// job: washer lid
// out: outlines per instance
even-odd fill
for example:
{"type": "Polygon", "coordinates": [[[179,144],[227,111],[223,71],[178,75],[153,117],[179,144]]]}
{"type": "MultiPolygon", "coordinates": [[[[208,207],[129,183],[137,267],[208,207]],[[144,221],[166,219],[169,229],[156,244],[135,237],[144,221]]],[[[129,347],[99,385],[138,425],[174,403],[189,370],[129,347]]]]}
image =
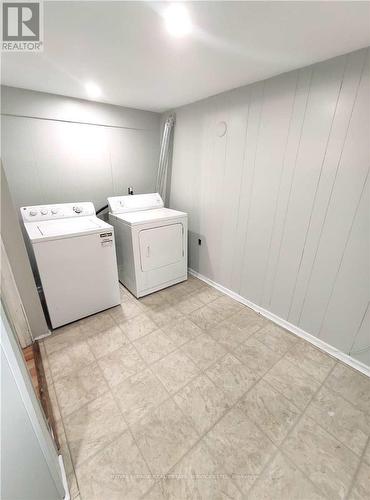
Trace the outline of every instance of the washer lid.
{"type": "Polygon", "coordinates": [[[147,210],[134,212],[130,212],[121,214],[112,214],[115,218],[128,224],[133,226],[134,225],[144,224],[158,221],[159,222],[164,222],[165,220],[169,220],[181,217],[187,217],[187,213],[167,208],[161,208],[159,209],[147,210]]]}
{"type": "Polygon", "coordinates": [[[28,223],[24,224],[31,242],[44,241],[79,236],[104,231],[112,232],[112,226],[96,217],[83,217],[77,218],[51,220],[28,223]]]}

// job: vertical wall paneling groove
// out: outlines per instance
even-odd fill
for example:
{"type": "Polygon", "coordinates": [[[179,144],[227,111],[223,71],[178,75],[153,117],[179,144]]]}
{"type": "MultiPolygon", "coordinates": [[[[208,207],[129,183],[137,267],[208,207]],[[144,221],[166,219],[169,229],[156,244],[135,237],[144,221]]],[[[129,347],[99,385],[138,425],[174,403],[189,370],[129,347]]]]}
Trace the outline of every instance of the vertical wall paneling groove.
{"type": "Polygon", "coordinates": [[[260,84],[255,84],[250,87],[250,99],[246,140],[244,164],[243,166],[245,173],[241,187],[241,191],[238,216],[237,230],[234,241],[235,240],[232,275],[232,289],[239,292],[241,288],[243,260],[246,245],[251,196],[254,180],[255,159],[256,155],[258,140],[258,136],[264,99],[265,83],[260,84]]]}
{"type": "Polygon", "coordinates": [[[369,264],[368,183],[365,184],[370,163],[369,152],[369,48],[361,50],[244,87],[177,109],[170,206],[189,211],[189,246],[190,268],[279,318],[370,366],[369,311],[369,264]],[[227,121],[227,134],[221,138],[216,134],[218,121],[227,121]],[[202,237],[202,245],[198,246],[198,237],[202,237]]]}
{"type": "MultiPolygon", "coordinates": [[[[351,118],[338,171],[325,220],[323,225],[316,257],[310,277],[299,326],[308,331],[318,333],[330,296],[331,290],[337,274],[345,246],[364,185],[370,164],[368,143],[369,137],[369,88],[370,80],[368,60],[366,68],[362,76],[353,112],[351,118]]],[[[348,296],[348,301],[356,301],[357,297],[348,296]]],[[[362,265],[366,270],[366,261],[362,265]]],[[[363,234],[364,239],[369,234],[363,234]]]]}
{"type": "Polygon", "coordinates": [[[321,323],[319,336],[326,342],[332,344],[334,338],[337,342],[338,347],[344,352],[349,353],[355,335],[359,329],[368,305],[370,278],[369,258],[370,254],[369,239],[363,237],[369,229],[369,173],[367,176],[344,248],[328,301],[326,310],[321,323]],[[367,266],[362,265],[367,262],[367,266]]]}
{"type": "Polygon", "coordinates": [[[210,114],[209,121],[209,152],[206,154],[201,185],[203,194],[200,224],[201,233],[202,235],[207,227],[207,239],[202,239],[202,251],[200,257],[201,265],[206,269],[207,275],[215,277],[218,264],[217,254],[219,250],[221,242],[221,206],[220,202],[225,165],[225,158],[227,143],[227,133],[219,138],[216,132],[217,128],[217,124],[221,121],[227,121],[227,113],[224,99],[220,102],[216,102],[214,111],[210,114]]]}
{"type": "MultiPolygon", "coordinates": [[[[290,316],[292,305],[293,300],[296,294],[297,281],[300,274],[303,259],[305,251],[312,222],[313,213],[315,206],[318,206],[317,202],[318,198],[318,194],[320,185],[323,175],[323,171],[327,157],[329,144],[331,143],[334,124],[339,120],[337,120],[338,105],[341,95],[344,77],[348,61],[349,58],[347,56],[346,60],[343,73],[340,81],[340,85],[336,100],[334,109],[333,118],[331,122],[329,131],[326,143],[322,161],[318,173],[318,177],[311,206],[309,213],[308,222],[308,226],[306,231],[304,237],[298,270],[295,277],[293,289],[287,317],[289,318],[290,316]]],[[[319,211],[322,213],[322,210],[319,211]]]]}
{"type": "Polygon", "coordinates": [[[366,364],[369,356],[370,347],[369,343],[370,321],[370,303],[368,302],[366,311],[360,325],[358,332],[357,332],[352,345],[349,352],[350,355],[361,362],[366,364]]]}
{"type": "Polygon", "coordinates": [[[231,287],[233,256],[234,248],[233,239],[237,226],[243,171],[243,163],[245,155],[246,137],[249,103],[248,93],[245,88],[241,89],[230,93],[228,103],[229,109],[227,127],[227,144],[225,161],[224,178],[220,197],[222,208],[220,217],[222,232],[222,238],[220,244],[220,256],[218,270],[218,274],[223,282],[231,287]]]}
{"type": "Polygon", "coordinates": [[[296,167],[298,151],[303,129],[304,118],[307,107],[312,75],[312,68],[306,68],[297,72],[298,76],[294,104],[292,111],[292,117],[288,134],[286,152],[283,165],[281,183],[279,189],[279,193],[276,210],[274,225],[271,238],[269,259],[266,268],[264,279],[264,293],[261,304],[269,310],[276,274],[277,266],[282,248],[282,236],[283,236],[294,173],[296,167]]]}
{"type": "Polygon", "coordinates": [[[295,291],[292,298],[289,320],[295,324],[299,323],[305,295],[316,256],[320,239],[336,178],[349,126],[355,103],[366,54],[363,50],[351,55],[348,60],[337,107],[337,111],[324,161],[320,182],[318,186],[316,198],[312,208],[312,212],[303,253],[300,271],[297,275],[295,291]]]}
{"type": "Polygon", "coordinates": [[[274,290],[271,301],[271,311],[283,318],[287,318],[294,287],[295,277],[298,271],[306,233],[308,227],[310,210],[314,197],[328,138],[340,88],[346,56],[315,65],[313,72],[310,91],[293,179],[282,241],[282,250],[277,266],[274,290]]]}
{"type": "Polygon", "coordinates": [[[282,183],[286,165],[287,151],[292,126],[294,109],[296,104],[297,91],[300,72],[296,70],[295,75],[295,85],[293,99],[287,132],[282,157],[281,167],[278,181],[277,194],[273,208],[272,221],[272,226],[268,243],[266,264],[265,265],[265,270],[263,274],[261,293],[260,303],[265,303],[265,295],[266,287],[269,288],[269,279],[271,275],[268,271],[271,267],[271,251],[277,219],[279,201],[281,197],[282,183]]]}
{"type": "Polygon", "coordinates": [[[252,188],[245,251],[243,261],[241,295],[250,297],[253,302],[260,303],[261,299],[264,275],[267,261],[270,236],[272,231],[274,211],[276,202],[285,146],[293,102],[296,77],[295,73],[287,73],[266,82],[263,107],[260,122],[258,142],[255,158],[254,175],[254,180],[252,188]],[[271,169],[271,157],[274,157],[274,167],[271,169]],[[261,219],[265,222],[261,225],[261,219]]]}

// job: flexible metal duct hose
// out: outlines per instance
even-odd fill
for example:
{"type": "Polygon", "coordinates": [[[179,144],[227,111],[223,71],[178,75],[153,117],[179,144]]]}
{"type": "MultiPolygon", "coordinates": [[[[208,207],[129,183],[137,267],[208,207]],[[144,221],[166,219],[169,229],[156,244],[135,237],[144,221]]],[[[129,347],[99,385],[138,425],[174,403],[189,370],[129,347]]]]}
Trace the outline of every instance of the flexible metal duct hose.
{"type": "Polygon", "coordinates": [[[166,193],[167,181],[168,169],[170,160],[171,148],[171,144],[172,132],[174,127],[175,121],[175,115],[170,115],[166,120],[163,131],[160,152],[158,169],[156,185],[156,190],[161,196],[164,201],[166,201],[166,193]]]}

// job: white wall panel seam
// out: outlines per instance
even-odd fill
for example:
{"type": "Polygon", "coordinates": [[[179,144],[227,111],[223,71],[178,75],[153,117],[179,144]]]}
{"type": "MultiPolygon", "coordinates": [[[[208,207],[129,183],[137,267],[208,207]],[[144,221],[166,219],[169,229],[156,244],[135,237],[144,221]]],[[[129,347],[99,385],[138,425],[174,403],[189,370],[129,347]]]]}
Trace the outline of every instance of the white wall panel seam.
{"type": "Polygon", "coordinates": [[[266,281],[269,261],[270,261],[270,257],[272,244],[274,229],[276,221],[277,213],[277,206],[278,206],[281,194],[281,186],[286,166],[286,159],[287,151],[293,118],[295,105],[296,101],[299,78],[300,74],[300,70],[296,70],[296,80],[292,105],[287,133],[286,137],[283,157],[282,162],[282,166],[279,177],[278,190],[275,202],[275,207],[273,216],[272,227],[269,240],[269,245],[267,257],[265,265],[264,275],[263,280],[263,285],[261,288],[261,294],[260,299],[258,303],[262,303],[265,292],[266,281]]]}
{"type": "Polygon", "coordinates": [[[333,127],[337,113],[338,105],[343,85],[344,77],[348,64],[349,60],[349,56],[347,55],[338,92],[333,115],[326,143],[324,154],[321,163],[319,175],[317,181],[314,195],[311,206],[308,224],[301,252],[300,260],[297,272],[295,278],[293,290],[291,294],[291,298],[287,316],[289,319],[293,302],[295,296],[298,279],[301,269],[303,259],[307,242],[307,240],[312,222],[312,217],[318,194],[318,191],[327,154],[333,128],[333,127]]]}
{"type": "Polygon", "coordinates": [[[241,176],[240,187],[238,197],[238,203],[235,233],[237,233],[239,224],[241,199],[242,185],[243,187],[245,174],[246,169],[244,168],[246,155],[247,143],[247,133],[249,120],[250,102],[250,97],[249,95],[248,109],[246,123],[244,138],[243,151],[243,156],[242,163],[243,167],[241,171],[241,176]]]}
{"type": "Polygon", "coordinates": [[[280,192],[276,209],[276,217],[272,232],[272,239],[270,256],[267,262],[267,271],[265,281],[264,293],[261,306],[269,307],[270,296],[278,258],[278,252],[283,231],[283,227],[285,220],[285,214],[288,202],[288,195],[293,176],[295,155],[299,145],[299,139],[301,126],[306,102],[308,95],[309,85],[312,68],[305,68],[297,71],[298,79],[298,86],[295,100],[293,100],[292,121],[290,132],[288,136],[288,141],[285,162],[282,174],[280,192]]]}
{"type": "Polygon", "coordinates": [[[363,241],[366,205],[364,196],[359,210],[358,203],[368,171],[366,139],[368,135],[367,102],[367,81],[364,76],[366,48],[216,96],[200,103],[183,107],[178,112],[171,198],[179,209],[188,207],[189,219],[194,221],[190,241],[191,267],[211,279],[248,300],[330,343],[343,352],[362,352],[355,359],[369,363],[367,333],[363,313],[367,305],[366,278],[360,274],[368,244],[363,241]],[[218,138],[214,127],[225,118],[227,112],[227,138],[218,138]],[[202,246],[198,246],[197,237],[203,237],[202,246]],[[196,225],[199,217],[199,235],[196,225]]]}
{"type": "Polygon", "coordinates": [[[308,90],[302,123],[301,122],[300,135],[298,145],[296,150],[293,174],[291,178],[289,191],[288,196],[288,200],[285,211],[284,216],[284,221],[280,239],[277,262],[276,263],[274,275],[272,283],[270,296],[269,301],[269,305],[271,305],[272,298],[275,290],[276,278],[279,265],[284,237],[286,230],[286,225],[289,208],[291,199],[292,189],[294,183],[298,160],[298,159],[305,121],[306,114],[308,106],[310,100],[312,83],[313,76],[314,70],[311,70],[309,85],[308,90]]]}
{"type": "Polygon", "coordinates": [[[314,257],[311,268],[309,276],[305,289],[305,293],[300,310],[297,324],[299,325],[301,322],[302,315],[306,301],[309,288],[318,254],[328,214],[338,175],[341,163],[342,158],[350,128],[352,118],[355,107],[357,101],[358,93],[360,88],[362,77],[364,73],[366,66],[366,59],[365,57],[360,77],[357,86],[355,98],[354,98],[344,140],[342,145],[341,152],[339,157],[335,174],[326,206],[323,221],[320,230],[319,238],[317,244],[314,257]]]}
{"type": "MultiPolygon", "coordinates": [[[[246,169],[244,168],[245,164],[246,153],[247,143],[247,135],[249,119],[250,103],[250,92],[248,95],[248,104],[246,116],[245,130],[244,131],[243,146],[242,161],[238,194],[238,199],[237,203],[235,216],[234,221],[230,221],[233,225],[232,233],[233,235],[234,242],[239,231],[239,226],[241,206],[242,192],[242,188],[245,181],[245,177],[246,169]]],[[[235,254],[236,250],[236,246],[234,245],[232,253],[233,257],[231,265],[230,278],[231,282],[232,282],[234,271],[235,254]]]]}
{"type": "Polygon", "coordinates": [[[66,120],[48,117],[49,118],[27,115],[16,114],[10,113],[0,113],[1,116],[19,118],[32,120],[47,121],[63,123],[70,124],[76,124],[83,125],[96,126],[108,128],[120,129],[142,131],[153,131],[153,129],[149,129],[132,127],[124,126],[114,125],[99,123],[95,123],[82,121],[72,120],[66,120]]]}
{"type": "Polygon", "coordinates": [[[251,204],[253,196],[254,185],[255,179],[255,172],[259,141],[263,110],[265,101],[266,81],[263,81],[263,92],[262,99],[260,107],[259,115],[258,128],[254,150],[253,163],[251,186],[249,193],[248,207],[247,212],[247,218],[245,236],[243,244],[242,257],[242,262],[243,268],[240,272],[241,278],[239,285],[238,292],[240,291],[244,276],[244,263],[246,259],[246,253],[248,237],[249,221],[250,214],[251,210],[251,204]]]}
{"type": "MultiPolygon", "coordinates": [[[[34,175],[36,176],[38,183],[41,197],[44,198],[45,195],[44,188],[41,178],[39,168],[39,164],[37,156],[35,144],[34,143],[31,139],[30,144],[33,158],[34,168],[34,175]]],[[[26,121],[25,124],[26,124],[26,128],[29,129],[29,137],[32,137],[31,131],[32,125],[26,121]]]]}
{"type": "MultiPolygon", "coordinates": [[[[228,149],[229,139],[229,135],[228,130],[226,130],[225,139],[225,145],[224,149],[223,162],[222,181],[220,184],[221,188],[220,197],[222,200],[223,188],[225,185],[226,170],[227,160],[228,149]]],[[[219,234],[222,236],[225,223],[224,217],[220,217],[220,223],[219,234]]],[[[216,275],[219,275],[220,269],[219,269],[223,264],[222,260],[220,259],[218,267],[215,272],[216,275]]],[[[226,122],[228,127],[229,121],[229,111],[228,111],[226,116],[227,118],[226,122]]],[[[221,246],[222,242],[221,242],[220,247],[221,249],[221,246]]]]}
{"type": "Polygon", "coordinates": [[[297,277],[295,292],[291,305],[291,310],[288,318],[290,322],[297,324],[306,291],[306,287],[312,270],[312,265],[317,247],[319,235],[321,230],[330,192],[338,172],[338,166],[343,149],[354,104],[356,100],[356,94],[359,84],[364,61],[364,51],[360,51],[352,54],[344,78],[337,111],[337,116],[331,136],[324,167],[322,171],[321,181],[318,187],[316,201],[312,208],[312,214],[302,261],[300,272],[297,277]]]}
{"type": "Polygon", "coordinates": [[[302,254],[302,250],[307,230],[311,208],[317,186],[322,160],[325,150],[339,92],[346,58],[340,57],[325,63],[321,63],[315,66],[301,144],[294,176],[282,245],[282,250],[278,267],[274,293],[271,304],[272,310],[283,317],[287,317],[295,279],[302,254]]]}
{"type": "Polygon", "coordinates": [[[369,175],[369,168],[368,168],[361,192],[352,220],[347,236],[340,260],[340,262],[336,273],[335,274],[335,278],[331,288],[329,299],[327,301],[324,314],[321,321],[318,336],[320,339],[322,332],[322,328],[325,321],[328,309],[338,278],[342,264],[343,260],[352,232],[353,227],[363,196],[365,192],[366,185],[369,175]]]}
{"type": "MultiPolygon", "coordinates": [[[[370,305],[370,301],[369,303],[368,301],[367,306],[362,317],[358,328],[356,333],[354,337],[350,348],[348,354],[351,355],[351,354],[354,350],[354,346],[356,342],[357,338],[358,335],[363,325],[367,314],[368,314],[370,305]]],[[[360,349],[360,351],[365,350],[370,348],[370,346],[360,349]]]]}
{"type": "Polygon", "coordinates": [[[262,103],[264,91],[264,86],[260,84],[252,86],[248,96],[249,100],[248,111],[248,121],[246,130],[245,147],[245,153],[243,156],[243,164],[242,169],[243,173],[242,182],[240,188],[240,194],[237,225],[236,229],[235,238],[237,242],[235,246],[232,270],[232,282],[237,284],[233,287],[237,290],[240,290],[241,282],[241,275],[240,268],[242,267],[245,244],[246,231],[242,230],[246,228],[250,201],[251,186],[253,179],[253,173],[249,171],[248,162],[249,164],[249,158],[248,151],[251,131],[250,126],[253,131],[253,124],[250,119],[252,111],[252,107],[256,101],[257,105],[258,120],[260,120],[262,103]],[[243,195],[246,200],[246,211],[245,218],[241,210],[243,195]],[[247,178],[252,175],[249,186],[246,186],[248,179],[247,178]],[[260,91],[262,87],[262,96],[258,93],[256,97],[254,94],[260,91]],[[245,187],[247,189],[246,194],[244,191],[245,187]]]}

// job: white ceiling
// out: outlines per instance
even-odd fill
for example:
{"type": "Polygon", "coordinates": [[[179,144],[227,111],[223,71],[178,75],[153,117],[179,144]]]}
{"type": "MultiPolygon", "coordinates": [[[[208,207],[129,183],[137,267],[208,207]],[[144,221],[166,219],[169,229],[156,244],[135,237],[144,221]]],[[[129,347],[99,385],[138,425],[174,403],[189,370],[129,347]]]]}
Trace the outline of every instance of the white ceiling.
{"type": "Polygon", "coordinates": [[[84,83],[93,80],[102,88],[103,94],[99,101],[155,111],[162,111],[283,72],[370,45],[370,2],[186,2],[195,28],[192,34],[184,38],[173,38],[165,31],[160,13],[166,4],[157,2],[45,2],[44,53],[4,53],[2,60],[2,84],[82,98],[87,98],[84,83]]]}

